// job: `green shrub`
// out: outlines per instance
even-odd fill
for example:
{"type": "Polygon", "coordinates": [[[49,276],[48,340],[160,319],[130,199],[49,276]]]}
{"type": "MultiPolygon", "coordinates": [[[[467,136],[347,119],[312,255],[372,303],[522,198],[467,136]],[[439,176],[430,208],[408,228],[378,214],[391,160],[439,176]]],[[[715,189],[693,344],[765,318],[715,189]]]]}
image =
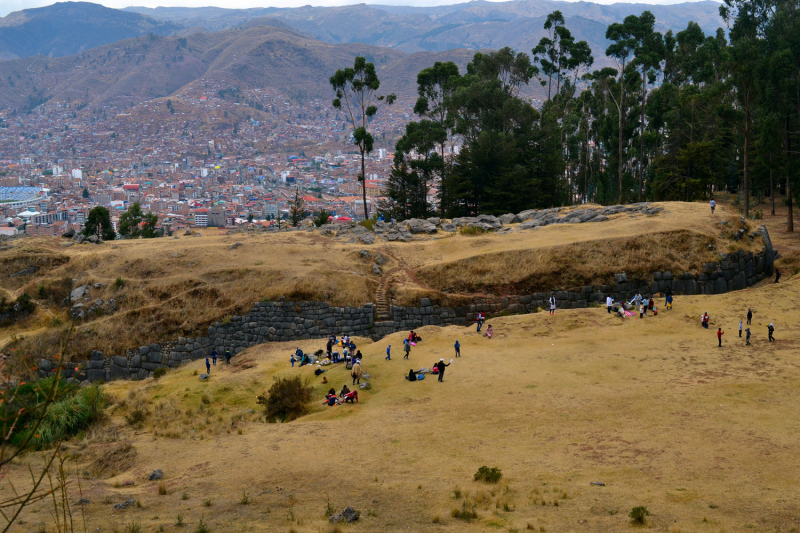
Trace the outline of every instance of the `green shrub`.
{"type": "Polygon", "coordinates": [[[374,230],[374,226],[375,224],[378,220],[378,215],[379,214],[375,213],[368,219],[366,219],[359,222],[359,226],[360,225],[366,228],[367,230],[372,231],[374,230]]]}
{"type": "Polygon", "coordinates": [[[632,523],[642,525],[645,523],[646,517],[650,515],[650,513],[645,506],[638,506],[633,508],[629,515],[632,523]]]}
{"type": "Polygon", "coordinates": [[[463,235],[472,236],[484,234],[490,231],[486,229],[478,226],[474,226],[466,227],[468,226],[463,226],[459,228],[459,234],[463,235]]]}
{"type": "Polygon", "coordinates": [[[221,323],[221,324],[226,325],[230,324],[232,321],[232,316],[230,315],[226,315],[222,318],[221,323]]]}
{"type": "Polygon", "coordinates": [[[276,379],[268,392],[257,397],[257,404],[265,406],[266,419],[271,422],[278,421],[290,421],[298,418],[308,412],[307,404],[311,399],[312,387],[304,384],[298,376],[290,378],[276,379]]]}
{"type": "Polygon", "coordinates": [[[158,380],[162,377],[168,372],[168,368],[164,367],[156,368],[153,372],[153,376],[154,380],[158,380]]]}
{"type": "Polygon", "coordinates": [[[114,283],[114,287],[118,290],[124,288],[125,284],[125,279],[124,281],[121,277],[117,277],[114,283]]]}
{"type": "Polygon", "coordinates": [[[474,481],[482,481],[488,483],[497,483],[501,479],[502,475],[500,468],[490,468],[482,465],[474,475],[474,481]]]}
{"type": "Polygon", "coordinates": [[[470,521],[478,517],[474,504],[468,504],[467,499],[465,498],[460,509],[458,508],[454,508],[451,513],[451,517],[466,521],[470,521]]]}
{"type": "Polygon", "coordinates": [[[129,425],[135,428],[141,428],[148,414],[145,410],[137,409],[133,411],[128,415],[125,415],[125,418],[129,425]]]}
{"type": "Polygon", "coordinates": [[[328,223],[328,220],[331,215],[331,213],[323,209],[314,217],[313,222],[316,227],[320,227],[323,225],[328,223]]]}
{"type": "MultiPolygon", "coordinates": [[[[36,430],[31,440],[34,449],[44,449],[56,442],[76,435],[89,428],[92,423],[99,418],[105,405],[105,398],[97,385],[80,389],[76,386],[72,386],[65,383],[62,397],[51,405],[38,428],[26,427],[38,417],[35,409],[22,417],[11,439],[12,444],[17,445],[22,443],[30,436],[30,432],[36,430]]],[[[38,382],[20,387],[20,396],[27,405],[34,405],[43,400],[41,392],[49,389],[52,378],[46,378],[38,382]]]]}

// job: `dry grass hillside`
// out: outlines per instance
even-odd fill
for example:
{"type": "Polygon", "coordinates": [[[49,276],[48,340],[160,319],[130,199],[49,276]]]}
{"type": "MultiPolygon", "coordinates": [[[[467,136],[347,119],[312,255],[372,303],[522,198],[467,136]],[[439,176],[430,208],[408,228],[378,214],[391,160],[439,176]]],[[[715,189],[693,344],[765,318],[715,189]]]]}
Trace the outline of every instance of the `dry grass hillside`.
{"type": "MultiPolygon", "coordinates": [[[[337,531],[507,531],[636,531],[627,515],[635,505],[648,508],[647,529],[672,532],[796,531],[800,526],[797,449],[800,372],[798,352],[800,281],[791,279],[724,295],[676,297],[674,310],[644,319],[618,319],[597,308],[492,318],[495,335],[490,341],[470,328],[422,328],[422,340],[405,362],[399,354],[402,332],[375,343],[357,339],[372,388],[361,392],[359,404],[326,408],[319,401],[329,386],[338,389],[350,379],[341,365],[316,378],[311,367],[291,368],[287,357],[297,344],[264,344],[238,355],[230,366],[218,365],[207,382],[198,380],[202,360],[170,372],[158,381],[116,382],[103,387],[112,404],[102,425],[66,447],[79,473],[88,531],[196,531],[201,519],[211,532],[333,532],[325,516],[328,501],[337,512],[350,504],[362,513],[360,520],[337,531]],[[266,424],[255,396],[269,388],[275,377],[301,376],[315,387],[312,413],[288,424],[266,424]],[[440,358],[451,359],[454,340],[461,341],[463,357],[448,367],[443,384],[431,377],[413,384],[402,379],[410,368],[429,367],[440,358]],[[749,306],[754,310],[752,347],[736,336],[735,328],[749,306]],[[502,480],[496,485],[472,481],[480,466],[501,468],[502,480]],[[137,409],[147,413],[143,424],[133,427],[124,419],[137,409]],[[450,513],[463,508],[474,509],[478,518],[465,522],[450,513]],[[152,469],[163,469],[164,484],[146,480],[152,469]],[[711,330],[701,329],[698,316],[705,311],[711,315],[711,330]],[[767,343],[766,324],[775,323],[777,342],[767,343]],[[123,511],[112,507],[131,498],[139,503],[123,511]],[[726,330],[722,348],[717,347],[715,328],[726,330]],[[387,343],[396,350],[391,362],[383,359],[387,343]]],[[[28,532],[50,521],[46,502],[32,507],[15,531],[28,532]]],[[[12,467],[10,475],[24,474],[24,462],[38,460],[30,456],[12,467]]],[[[301,341],[306,352],[324,346],[320,340],[301,341]]]]}
{"type": "Polygon", "coordinates": [[[397,305],[417,305],[423,295],[441,303],[488,295],[524,294],[540,290],[579,288],[587,283],[607,284],[615,273],[644,274],[657,269],[669,269],[676,273],[699,270],[703,262],[715,260],[718,252],[762,248],[761,238],[734,242],[729,239],[739,220],[733,211],[721,207],[713,217],[703,203],[667,203],[658,215],[620,214],[602,223],[564,224],[506,234],[465,235],[440,233],[427,240],[382,243],[368,247],[307,232],[218,235],[215,230],[204,231],[202,236],[142,240],[64,247],[58,239],[43,237],[16,241],[12,248],[0,252],[0,290],[9,300],[27,292],[41,303],[35,315],[0,332],[0,348],[37,356],[51,352],[65,334],[71,319],[63,301],[73,287],[101,284],[90,291],[90,300],[115,301],[115,311],[104,304],[104,313],[76,324],[70,347],[80,357],[96,348],[113,355],[144,344],[187,336],[203,336],[209,325],[228,316],[246,313],[257,300],[321,300],[336,305],[360,305],[372,301],[381,281],[397,305]],[[382,278],[372,273],[372,259],[363,259],[358,252],[366,247],[389,258],[382,278]],[[34,275],[10,277],[31,265],[39,268],[34,275]]]}

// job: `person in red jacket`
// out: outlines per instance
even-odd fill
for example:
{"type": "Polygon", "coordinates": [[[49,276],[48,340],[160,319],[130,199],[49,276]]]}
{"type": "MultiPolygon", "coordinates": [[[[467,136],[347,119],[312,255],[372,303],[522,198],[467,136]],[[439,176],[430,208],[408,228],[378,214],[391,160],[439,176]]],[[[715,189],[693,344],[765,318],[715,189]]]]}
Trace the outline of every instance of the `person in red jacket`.
{"type": "Polygon", "coordinates": [[[722,328],[718,328],[717,337],[718,335],[718,346],[721,347],[721,341],[722,335],[725,333],[720,329],[722,328]]]}

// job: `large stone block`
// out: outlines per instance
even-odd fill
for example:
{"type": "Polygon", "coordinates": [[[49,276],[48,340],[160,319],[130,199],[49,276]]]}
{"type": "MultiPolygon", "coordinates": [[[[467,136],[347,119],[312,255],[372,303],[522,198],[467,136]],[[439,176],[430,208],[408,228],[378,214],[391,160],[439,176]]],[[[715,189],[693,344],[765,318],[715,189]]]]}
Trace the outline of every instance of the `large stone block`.
{"type": "Polygon", "coordinates": [[[119,366],[113,363],[110,368],[110,380],[126,379],[130,378],[129,377],[129,371],[127,366],[119,366]]]}

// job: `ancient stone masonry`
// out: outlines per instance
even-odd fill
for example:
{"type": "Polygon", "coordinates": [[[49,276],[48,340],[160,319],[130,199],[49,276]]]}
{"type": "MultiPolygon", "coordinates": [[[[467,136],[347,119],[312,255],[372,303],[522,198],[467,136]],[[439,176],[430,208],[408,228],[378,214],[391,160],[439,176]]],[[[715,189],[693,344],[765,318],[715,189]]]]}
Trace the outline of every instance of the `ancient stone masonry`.
{"type": "MultiPolygon", "coordinates": [[[[551,292],[541,292],[536,294],[502,297],[476,297],[468,304],[455,307],[436,306],[429,298],[421,298],[419,307],[392,306],[389,320],[376,321],[376,309],[370,302],[361,307],[334,307],[322,302],[257,302],[246,316],[233,318],[226,325],[219,322],[208,328],[207,337],[185,338],[143,346],[136,350],[128,350],[124,356],[107,356],[95,350],[76,377],[75,363],[60,363],[64,377],[90,381],[147,378],[158,368],[176,368],[183,364],[209,356],[214,348],[221,359],[227,349],[233,356],[252,346],[266,342],[276,342],[327,337],[331,334],[367,337],[377,340],[389,334],[430,325],[440,326],[473,324],[478,312],[484,312],[490,319],[492,315],[530,313],[547,307],[551,292]]],[[[646,297],[669,289],[676,295],[719,294],[746,288],[773,274],[773,264],[778,252],[773,249],[766,229],[763,225],[759,230],[766,246],[758,253],[740,251],[729,254],[720,253],[718,262],[702,264],[702,273],[695,275],[689,273],[677,274],[667,271],[656,271],[645,277],[633,278],[624,273],[615,274],[613,284],[555,291],[558,309],[586,308],[595,302],[604,305],[607,296],[612,295],[615,299],[630,298],[639,292],[646,297]]],[[[39,362],[39,374],[43,377],[49,375],[58,363],[43,359],[39,362]]]]}

